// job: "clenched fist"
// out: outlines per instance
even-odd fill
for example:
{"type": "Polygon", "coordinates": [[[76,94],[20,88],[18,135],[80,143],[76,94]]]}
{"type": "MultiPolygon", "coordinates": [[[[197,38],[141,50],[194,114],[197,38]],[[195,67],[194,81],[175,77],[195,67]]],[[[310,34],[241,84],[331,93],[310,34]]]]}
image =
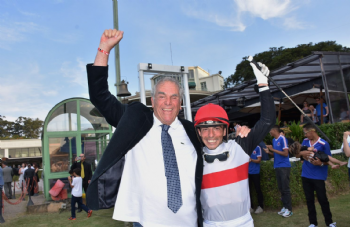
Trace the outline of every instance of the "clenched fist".
{"type": "Polygon", "coordinates": [[[123,37],[123,31],[118,30],[114,29],[108,29],[103,32],[100,42],[99,47],[100,48],[106,52],[110,52],[110,51],[114,46],[118,44],[123,37]]]}

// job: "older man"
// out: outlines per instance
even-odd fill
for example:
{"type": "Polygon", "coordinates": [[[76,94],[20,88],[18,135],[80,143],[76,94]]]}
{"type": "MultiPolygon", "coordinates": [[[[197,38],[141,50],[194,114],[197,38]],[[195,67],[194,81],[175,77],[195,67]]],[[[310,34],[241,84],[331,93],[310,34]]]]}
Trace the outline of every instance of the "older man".
{"type": "Polygon", "coordinates": [[[152,102],[153,112],[147,107],[140,103],[134,103],[127,105],[121,104],[108,90],[107,78],[108,74],[108,55],[113,47],[123,38],[123,32],[115,30],[106,30],[102,35],[94,64],[87,65],[87,69],[90,99],[110,124],[116,128],[112,138],[99,163],[90,183],[87,195],[88,206],[93,209],[108,208],[115,205],[113,218],[119,220],[133,222],[135,226],[153,227],[166,226],[184,226],[189,227],[202,226],[202,210],[200,202],[200,194],[203,170],[203,162],[201,154],[202,149],[195,132],[193,123],[176,117],[181,109],[181,101],[183,90],[177,81],[171,78],[163,78],[156,84],[152,93],[152,102]]]}

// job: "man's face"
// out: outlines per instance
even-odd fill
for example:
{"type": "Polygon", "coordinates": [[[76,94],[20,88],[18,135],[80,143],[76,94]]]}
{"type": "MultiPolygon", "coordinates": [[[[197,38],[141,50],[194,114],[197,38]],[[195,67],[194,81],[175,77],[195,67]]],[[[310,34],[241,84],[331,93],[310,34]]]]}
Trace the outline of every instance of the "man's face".
{"type": "Polygon", "coordinates": [[[80,154],[79,157],[80,157],[82,162],[86,161],[85,160],[85,155],[84,154],[80,154]]]}
{"type": "Polygon", "coordinates": [[[221,125],[217,125],[219,126],[207,127],[203,127],[197,130],[203,142],[208,149],[213,150],[215,149],[222,143],[223,139],[223,138],[226,134],[226,128],[225,128],[221,125]]]}
{"type": "Polygon", "coordinates": [[[152,104],[152,108],[153,106],[155,116],[162,122],[162,124],[170,125],[174,121],[178,114],[181,108],[179,90],[177,86],[174,82],[168,81],[166,81],[159,84],[158,84],[157,88],[155,92],[155,98],[151,97],[152,104]]]}
{"type": "Polygon", "coordinates": [[[270,135],[273,137],[277,137],[275,136],[280,134],[279,133],[277,130],[277,129],[272,128],[270,131],[270,135]]]}
{"type": "Polygon", "coordinates": [[[317,104],[320,104],[320,99],[316,99],[317,104]]]}
{"type": "Polygon", "coordinates": [[[315,137],[315,133],[317,136],[317,134],[314,129],[307,129],[303,128],[303,130],[305,137],[309,139],[309,140],[313,140],[315,137]]]}

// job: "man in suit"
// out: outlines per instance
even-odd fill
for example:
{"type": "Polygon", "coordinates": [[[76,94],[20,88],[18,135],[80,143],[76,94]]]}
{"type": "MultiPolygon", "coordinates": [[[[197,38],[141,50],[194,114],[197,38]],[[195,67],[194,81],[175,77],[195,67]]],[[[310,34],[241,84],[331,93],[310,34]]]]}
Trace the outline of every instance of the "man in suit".
{"type": "Polygon", "coordinates": [[[5,194],[7,198],[12,199],[12,194],[11,185],[13,178],[13,171],[11,167],[7,166],[7,163],[5,162],[4,161],[2,165],[3,169],[3,175],[5,194]]]}
{"type": "Polygon", "coordinates": [[[77,157],[76,156],[75,161],[71,167],[71,170],[73,170],[77,168],[81,169],[81,176],[83,180],[82,183],[83,188],[86,194],[88,187],[88,186],[91,180],[92,176],[91,164],[85,161],[86,159],[84,154],[80,154],[79,157],[77,157]],[[80,161],[80,162],[77,161],[81,160],[80,161]]]}
{"type": "Polygon", "coordinates": [[[112,126],[117,127],[95,171],[88,189],[87,198],[87,205],[92,209],[110,208],[115,204],[113,218],[117,220],[134,222],[134,226],[184,226],[188,227],[203,226],[202,211],[200,200],[200,195],[203,169],[202,148],[195,132],[193,123],[177,117],[180,110],[183,91],[177,80],[170,78],[162,78],[154,87],[151,97],[153,112],[147,107],[140,103],[122,104],[108,91],[108,55],[112,48],[119,43],[123,36],[123,31],[107,30],[102,35],[94,64],[87,65],[90,100],[112,126]]]}
{"type": "MultiPolygon", "coordinates": [[[[85,193],[87,193],[88,186],[91,180],[92,176],[91,164],[90,164],[85,161],[85,155],[81,153],[79,157],[76,157],[75,161],[71,167],[71,170],[73,170],[77,168],[81,169],[82,186],[84,190],[85,193]],[[80,161],[80,162],[77,161],[81,160],[80,161]]],[[[82,210],[80,206],[78,206],[78,211],[76,212],[80,213],[82,210]]]]}
{"type": "Polygon", "coordinates": [[[28,183],[27,187],[28,193],[29,194],[32,196],[34,195],[34,189],[35,185],[33,181],[34,181],[35,171],[31,166],[31,164],[29,164],[27,165],[28,169],[27,168],[24,174],[24,180],[28,183]]]}

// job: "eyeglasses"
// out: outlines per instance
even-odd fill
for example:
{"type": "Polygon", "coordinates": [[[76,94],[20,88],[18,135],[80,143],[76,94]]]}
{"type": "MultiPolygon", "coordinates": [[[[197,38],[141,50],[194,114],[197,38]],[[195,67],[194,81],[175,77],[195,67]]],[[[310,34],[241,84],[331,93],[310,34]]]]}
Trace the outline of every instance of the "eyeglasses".
{"type": "Polygon", "coordinates": [[[217,159],[221,162],[226,161],[228,159],[229,155],[229,151],[225,151],[225,152],[218,154],[204,154],[204,160],[208,163],[212,163],[217,159]]]}
{"type": "Polygon", "coordinates": [[[311,129],[305,132],[304,130],[304,134],[305,136],[308,132],[315,131],[314,129],[311,129]]]}

